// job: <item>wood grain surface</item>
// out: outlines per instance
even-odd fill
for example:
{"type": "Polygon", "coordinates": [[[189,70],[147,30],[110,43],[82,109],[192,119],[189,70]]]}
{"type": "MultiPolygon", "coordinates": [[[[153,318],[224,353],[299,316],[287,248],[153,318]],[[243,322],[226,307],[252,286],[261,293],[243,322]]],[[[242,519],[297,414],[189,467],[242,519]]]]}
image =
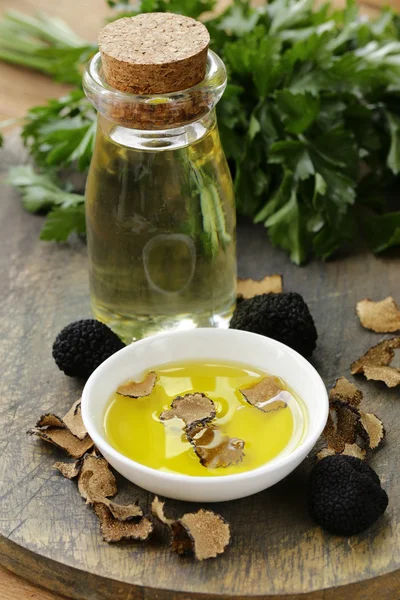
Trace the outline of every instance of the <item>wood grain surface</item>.
{"type": "Polygon", "coordinates": [[[62,597],[40,588],[17,576],[8,570],[0,566],[0,599],[2,600],[62,600],[62,597]]]}
{"type": "MultiPolygon", "coordinates": [[[[308,517],[305,500],[306,482],[312,459],[304,462],[289,478],[272,488],[247,499],[212,506],[231,523],[234,542],[223,557],[203,563],[179,557],[155,543],[106,545],[100,538],[96,517],[80,498],[74,483],[65,480],[51,467],[62,455],[58,450],[24,434],[40,414],[50,411],[63,414],[81,390],[80,384],[60,374],[51,357],[51,344],[57,332],[68,322],[89,315],[85,249],[82,241],[60,246],[38,242],[37,236],[43,219],[24,213],[14,191],[2,192],[0,235],[2,240],[0,320],[3,340],[0,348],[2,415],[0,474],[2,485],[0,537],[0,564],[44,587],[75,598],[91,600],[120,600],[130,598],[181,600],[205,594],[207,598],[286,598],[292,600],[307,592],[309,600],[357,598],[371,599],[377,596],[393,600],[400,597],[400,585],[396,570],[400,565],[400,481],[397,468],[400,433],[399,391],[358,378],[357,383],[365,391],[365,406],[380,415],[388,431],[387,443],[370,461],[379,474],[391,500],[386,516],[367,532],[349,539],[332,536],[320,530],[308,517]]],[[[355,314],[356,301],[364,297],[378,299],[390,294],[400,299],[399,254],[378,258],[361,253],[324,264],[313,263],[302,269],[291,265],[284,254],[269,247],[264,229],[243,223],[239,226],[238,253],[240,275],[258,277],[268,273],[284,273],[285,289],[302,292],[315,317],[320,338],[313,362],[329,386],[338,375],[349,375],[349,363],[382,337],[361,329],[355,314]]],[[[121,479],[122,500],[137,497],[145,509],[149,507],[150,495],[121,479]]],[[[13,142],[2,151],[2,169],[19,160],[21,153],[13,142]]],[[[170,510],[178,515],[197,506],[169,501],[170,510]]]]}

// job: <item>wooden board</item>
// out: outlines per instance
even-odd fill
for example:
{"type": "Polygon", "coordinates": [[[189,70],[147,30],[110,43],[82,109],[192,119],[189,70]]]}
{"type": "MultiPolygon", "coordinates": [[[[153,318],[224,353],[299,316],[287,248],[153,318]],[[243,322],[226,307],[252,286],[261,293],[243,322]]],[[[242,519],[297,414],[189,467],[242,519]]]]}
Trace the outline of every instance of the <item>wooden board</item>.
{"type": "MultiPolygon", "coordinates": [[[[305,495],[310,458],[282,483],[250,498],[212,506],[232,524],[233,543],[224,556],[201,564],[175,555],[155,543],[108,545],[101,540],[96,517],[79,497],[74,483],[64,480],[51,466],[61,455],[56,449],[25,435],[40,414],[51,410],[61,415],[80,393],[81,385],[59,373],[51,357],[51,346],[57,332],[71,320],[89,316],[85,247],[81,242],[58,246],[37,241],[42,219],[23,212],[17,196],[11,189],[2,188],[0,236],[2,247],[0,259],[1,392],[0,525],[0,564],[44,587],[73,598],[96,600],[146,599],[173,600],[201,597],[225,599],[258,597],[297,600],[300,593],[313,600],[368,599],[393,600],[400,597],[400,521],[398,459],[400,432],[399,391],[360,378],[356,381],[366,394],[365,406],[381,416],[388,432],[386,445],[371,460],[389,494],[390,502],[386,515],[366,533],[349,539],[332,536],[320,530],[307,515],[305,495]]],[[[324,264],[315,262],[301,269],[290,264],[285,255],[269,246],[264,229],[243,223],[239,225],[238,254],[240,276],[260,277],[267,273],[284,273],[284,289],[302,292],[314,316],[320,337],[313,362],[329,386],[338,375],[349,375],[349,363],[382,337],[361,329],[355,314],[355,302],[362,297],[381,298],[390,293],[400,299],[399,253],[379,258],[361,253],[324,264]]],[[[145,509],[149,507],[150,495],[121,479],[122,499],[137,497],[145,509]]],[[[21,153],[14,143],[2,149],[1,170],[20,160],[21,153]]],[[[197,506],[169,501],[170,510],[178,515],[197,506]]]]}
{"type": "Polygon", "coordinates": [[[65,600],[60,595],[55,595],[51,592],[38,587],[22,579],[3,567],[0,567],[0,598],[3,600],[65,600]]]}

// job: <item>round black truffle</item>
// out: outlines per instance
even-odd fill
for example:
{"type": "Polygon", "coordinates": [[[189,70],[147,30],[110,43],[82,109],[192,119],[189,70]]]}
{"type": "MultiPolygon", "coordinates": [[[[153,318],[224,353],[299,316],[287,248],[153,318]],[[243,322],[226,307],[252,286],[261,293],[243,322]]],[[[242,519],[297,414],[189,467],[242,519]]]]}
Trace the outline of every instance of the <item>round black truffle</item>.
{"type": "Polygon", "coordinates": [[[57,336],[53,346],[52,354],[58,367],[68,376],[87,378],[105,360],[117,351],[124,347],[124,344],[116,334],[104,324],[94,319],[87,319],[74,322],[65,327],[57,336]]]}
{"type": "Polygon", "coordinates": [[[304,356],[310,356],[316,347],[317,333],[314,322],[307,305],[298,293],[290,292],[277,294],[273,293],[258,295],[246,300],[239,302],[230,323],[230,328],[243,330],[261,334],[286,344],[304,356]]]}
{"type": "Polygon", "coordinates": [[[388,504],[388,496],[381,486],[379,478],[375,471],[363,461],[354,457],[343,455],[333,455],[320,460],[312,469],[309,482],[309,492],[308,499],[310,515],[322,528],[333,534],[350,536],[361,532],[371,526],[384,512],[388,504]]]}

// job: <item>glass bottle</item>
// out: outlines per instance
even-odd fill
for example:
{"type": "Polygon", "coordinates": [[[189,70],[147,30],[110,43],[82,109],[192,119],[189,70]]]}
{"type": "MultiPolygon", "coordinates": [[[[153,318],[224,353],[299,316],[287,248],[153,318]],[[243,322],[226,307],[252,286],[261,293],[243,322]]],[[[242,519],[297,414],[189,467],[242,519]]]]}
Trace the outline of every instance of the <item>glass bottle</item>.
{"type": "Polygon", "coordinates": [[[167,94],[137,95],[119,91],[106,83],[100,53],[93,57],[84,76],[83,83],[86,94],[98,111],[98,126],[93,157],[88,177],[86,195],[86,210],[91,300],[94,316],[108,325],[127,342],[161,331],[175,328],[210,327],[227,327],[235,305],[236,289],[235,206],[230,172],[221,146],[216,119],[215,108],[226,86],[226,71],[223,63],[216,54],[208,50],[205,79],[192,88],[167,94]]]}

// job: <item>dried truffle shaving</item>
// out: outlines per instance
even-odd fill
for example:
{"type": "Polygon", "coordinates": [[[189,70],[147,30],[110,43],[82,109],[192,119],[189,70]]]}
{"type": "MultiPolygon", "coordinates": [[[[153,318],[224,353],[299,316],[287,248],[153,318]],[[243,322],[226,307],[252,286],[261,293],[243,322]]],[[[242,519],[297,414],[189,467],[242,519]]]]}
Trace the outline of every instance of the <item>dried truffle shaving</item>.
{"type": "Polygon", "coordinates": [[[327,447],[322,449],[316,454],[317,460],[321,460],[326,457],[329,456],[335,455],[337,453],[333,448],[327,447]]]}
{"type": "Polygon", "coordinates": [[[363,396],[362,392],[358,390],[356,386],[350,382],[344,377],[339,377],[341,378],[337,379],[334,386],[331,390],[329,396],[330,401],[334,401],[336,400],[350,404],[353,406],[358,406],[362,400],[363,396]]]}
{"type": "Polygon", "coordinates": [[[382,381],[389,387],[394,387],[400,384],[400,369],[394,368],[387,366],[369,366],[364,368],[364,374],[368,380],[382,381]]]}
{"type": "Polygon", "coordinates": [[[164,513],[164,502],[155,497],[152,503],[151,508],[153,516],[168,527],[171,533],[172,538],[171,549],[181,555],[193,553],[198,560],[202,560],[215,557],[223,552],[230,541],[230,528],[228,523],[219,515],[210,511],[201,510],[196,513],[191,513],[185,514],[182,518],[175,521],[166,517],[164,513]]]}
{"type": "Polygon", "coordinates": [[[108,462],[104,459],[89,455],[85,457],[78,479],[78,488],[82,498],[86,500],[86,503],[102,502],[105,498],[114,496],[117,492],[117,486],[115,478],[109,467],[108,462]]]}
{"type": "Polygon", "coordinates": [[[130,381],[122,385],[117,388],[117,393],[121,395],[134,398],[138,398],[145,397],[151,394],[156,382],[157,378],[155,371],[150,371],[147,375],[143,381],[141,382],[130,381]]]}
{"type": "Polygon", "coordinates": [[[400,337],[395,337],[395,338],[384,340],[378,344],[369,349],[364,355],[351,364],[351,374],[357,374],[365,372],[365,367],[377,367],[388,366],[394,358],[394,350],[400,347],[400,337]]]}
{"type": "Polygon", "coordinates": [[[375,332],[380,333],[391,333],[400,330],[400,310],[397,304],[393,298],[390,296],[379,302],[375,302],[368,299],[365,299],[357,303],[356,310],[362,326],[375,332]]]}
{"type": "Polygon", "coordinates": [[[344,451],[340,454],[344,455],[351,456],[364,460],[366,456],[366,450],[362,448],[357,444],[345,444],[344,451]]]}
{"type": "Polygon", "coordinates": [[[49,427],[60,428],[66,428],[76,437],[82,441],[87,435],[86,427],[85,429],[81,415],[81,401],[80,399],[75,402],[67,413],[62,419],[53,413],[49,413],[42,415],[36,424],[36,428],[45,428],[49,427]]]}
{"type": "Polygon", "coordinates": [[[135,503],[124,505],[109,500],[106,496],[114,496],[117,491],[115,478],[109,469],[108,464],[103,458],[98,458],[91,455],[86,455],[83,459],[79,459],[72,463],[58,462],[54,465],[62,474],[65,478],[72,479],[76,477],[82,472],[78,482],[78,488],[83,498],[89,503],[100,502],[107,506],[113,517],[121,521],[124,521],[143,516],[141,508],[135,503]]]}
{"type": "Polygon", "coordinates": [[[344,404],[335,403],[335,405],[331,406],[327,422],[322,436],[327,440],[329,446],[339,453],[343,451],[346,443],[351,444],[355,442],[356,438],[359,419],[358,411],[344,404]]]}
{"type": "Polygon", "coordinates": [[[338,452],[333,448],[330,447],[324,448],[317,454],[317,459],[320,460],[328,456],[331,456],[336,454],[340,454],[344,455],[353,456],[362,460],[364,460],[366,455],[366,451],[357,444],[345,444],[342,452],[338,452]]]}
{"type": "Polygon", "coordinates": [[[164,507],[165,503],[159,500],[160,499],[156,496],[153,500],[151,506],[151,511],[154,517],[164,524],[168,526],[169,527],[171,527],[174,522],[174,520],[166,517],[164,511],[164,507]]]}
{"type": "Polygon", "coordinates": [[[54,466],[65,478],[69,479],[73,479],[79,475],[82,465],[82,458],[70,463],[64,462],[55,462],[54,466]]]}
{"type": "Polygon", "coordinates": [[[56,415],[52,413],[46,413],[40,417],[36,424],[37,429],[38,428],[45,428],[49,427],[60,428],[64,428],[65,426],[62,419],[56,415]]]}
{"type": "Polygon", "coordinates": [[[287,392],[284,391],[278,379],[279,378],[269,376],[264,378],[258,383],[252,387],[240,390],[247,402],[264,412],[268,412],[284,408],[287,406],[286,402],[282,399],[287,392]]]}
{"type": "Polygon", "coordinates": [[[219,428],[213,425],[208,425],[204,426],[197,426],[190,428],[187,432],[187,437],[194,447],[196,453],[199,458],[202,465],[208,468],[212,468],[227,467],[241,462],[243,458],[245,442],[238,438],[231,438],[223,433],[219,428]]]}
{"type": "Polygon", "coordinates": [[[192,550],[197,560],[202,560],[216,557],[219,554],[223,553],[230,540],[230,527],[221,516],[213,512],[201,509],[196,513],[190,513],[186,514],[174,524],[172,532],[174,537],[172,545],[172,549],[181,554],[192,550]]]}
{"type": "Polygon", "coordinates": [[[46,441],[63,450],[70,456],[74,458],[80,458],[89,450],[93,447],[93,443],[91,439],[88,435],[82,440],[80,440],[74,436],[66,429],[51,427],[46,428],[48,429],[33,428],[28,433],[37,436],[46,441]]]}
{"type": "Polygon", "coordinates": [[[103,503],[97,501],[94,505],[94,509],[95,513],[99,519],[101,532],[104,540],[109,543],[118,542],[124,539],[137,540],[143,541],[148,539],[149,536],[152,532],[154,527],[151,521],[145,517],[141,518],[140,522],[124,521],[115,518],[108,507],[103,503]]]}
{"type": "Polygon", "coordinates": [[[79,399],[73,404],[71,408],[63,418],[63,422],[67,428],[71,431],[71,433],[79,439],[83,440],[87,434],[87,431],[84,425],[81,414],[81,400],[79,399]]]}
{"type": "Polygon", "coordinates": [[[385,436],[385,431],[382,423],[379,418],[375,415],[371,413],[360,412],[360,422],[361,436],[365,439],[370,449],[375,449],[379,447],[383,440],[385,436]]]}
{"type": "Polygon", "coordinates": [[[171,547],[172,551],[180,555],[184,555],[192,553],[194,548],[193,541],[184,526],[179,523],[179,520],[172,523],[170,530],[172,536],[171,547]]]}
{"type": "Polygon", "coordinates": [[[106,498],[102,501],[108,508],[114,518],[120,521],[125,521],[130,520],[134,518],[143,516],[143,512],[139,505],[135,503],[124,505],[114,502],[106,498]]]}
{"type": "Polygon", "coordinates": [[[179,396],[174,399],[171,404],[171,409],[163,412],[160,416],[160,420],[167,420],[176,417],[184,421],[187,427],[197,423],[205,423],[211,421],[216,415],[216,409],[213,401],[202,393],[195,393],[193,394],[188,394],[183,397],[179,396]]]}
{"type": "Polygon", "coordinates": [[[93,448],[88,454],[92,456],[98,457],[102,457],[101,453],[100,452],[96,446],[93,447],[93,448]]]}
{"type": "Polygon", "coordinates": [[[389,387],[394,387],[400,384],[400,369],[395,368],[388,366],[394,358],[394,350],[400,347],[400,337],[396,337],[388,340],[384,340],[375,346],[371,348],[359,359],[351,364],[351,373],[356,374],[363,373],[368,380],[382,381],[389,387]]]}
{"type": "Polygon", "coordinates": [[[362,397],[361,392],[352,384],[342,377],[336,381],[329,395],[330,401],[330,409],[328,419],[323,434],[329,446],[316,455],[320,458],[334,454],[342,454],[356,457],[361,459],[365,458],[366,452],[356,441],[365,442],[370,449],[376,449],[382,441],[384,436],[383,424],[374,414],[362,412],[358,406],[362,397]]]}
{"type": "Polygon", "coordinates": [[[328,447],[323,449],[318,452],[317,457],[318,461],[328,456],[332,456],[335,454],[343,454],[346,456],[354,456],[363,461],[366,455],[366,451],[357,444],[345,444],[342,452],[338,452],[333,448],[328,447]]]}
{"type": "Polygon", "coordinates": [[[237,286],[237,295],[244,299],[248,299],[258,295],[269,293],[282,293],[283,289],[283,279],[281,275],[275,274],[263,278],[262,280],[254,280],[250,278],[246,279],[238,279],[237,286]]]}

